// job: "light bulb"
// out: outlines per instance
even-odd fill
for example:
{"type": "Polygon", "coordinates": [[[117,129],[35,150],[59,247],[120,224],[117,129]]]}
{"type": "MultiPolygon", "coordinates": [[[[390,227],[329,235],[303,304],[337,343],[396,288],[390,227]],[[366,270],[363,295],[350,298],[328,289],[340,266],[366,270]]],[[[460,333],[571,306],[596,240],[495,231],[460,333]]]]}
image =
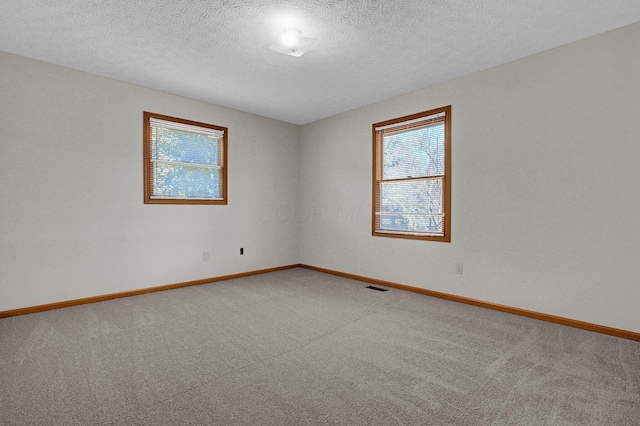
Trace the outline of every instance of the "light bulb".
{"type": "Polygon", "coordinates": [[[302,56],[317,39],[302,36],[301,31],[297,29],[289,28],[283,30],[283,31],[278,38],[278,40],[269,48],[278,52],[297,57],[302,56]]]}
{"type": "Polygon", "coordinates": [[[285,46],[289,47],[293,47],[297,45],[300,41],[301,35],[300,31],[295,29],[288,29],[283,32],[281,37],[281,41],[285,46]]]}

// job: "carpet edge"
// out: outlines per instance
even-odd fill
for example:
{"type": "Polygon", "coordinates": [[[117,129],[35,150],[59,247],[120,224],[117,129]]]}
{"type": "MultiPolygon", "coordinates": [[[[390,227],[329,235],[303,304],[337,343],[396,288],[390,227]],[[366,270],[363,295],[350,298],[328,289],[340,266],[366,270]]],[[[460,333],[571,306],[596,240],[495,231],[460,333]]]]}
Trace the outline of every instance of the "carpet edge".
{"type": "Polygon", "coordinates": [[[421,294],[447,300],[476,306],[508,313],[563,325],[636,341],[640,341],[640,333],[587,322],[558,316],[494,303],[466,297],[397,283],[333,270],[304,264],[297,265],[303,268],[365,282],[389,287],[421,294]]]}
{"type": "Polygon", "coordinates": [[[74,306],[105,301],[115,299],[162,291],[179,288],[210,283],[272,272],[295,268],[301,266],[298,264],[287,265],[220,276],[183,282],[145,288],[114,293],[100,295],[45,304],[26,307],[3,311],[0,311],[0,319],[15,316],[23,315],[74,306]]]}

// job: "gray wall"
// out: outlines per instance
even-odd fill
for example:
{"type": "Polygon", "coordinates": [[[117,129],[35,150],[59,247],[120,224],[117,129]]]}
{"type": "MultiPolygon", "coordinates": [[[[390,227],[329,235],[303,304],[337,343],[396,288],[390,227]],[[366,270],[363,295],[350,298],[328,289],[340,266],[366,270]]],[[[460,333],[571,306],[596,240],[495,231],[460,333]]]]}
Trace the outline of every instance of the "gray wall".
{"type": "Polygon", "coordinates": [[[301,130],[300,262],[308,264],[639,332],[640,328],[640,190],[640,24],[633,25],[409,94],[303,126],[301,130]],[[446,105],[452,105],[452,240],[450,244],[376,237],[371,237],[371,124],[446,105]],[[464,275],[455,275],[455,262],[464,262],[464,275]]]}
{"type": "Polygon", "coordinates": [[[298,142],[299,127],[281,122],[115,81],[0,52],[0,283],[0,310],[4,310],[297,263],[297,229],[276,218],[273,201],[289,206],[297,206],[298,142]],[[225,126],[229,128],[229,202],[228,206],[184,205],[143,205],[142,148],[142,115],[144,110],[225,126]],[[210,251],[210,262],[202,262],[202,251],[210,251]],[[239,255],[239,247],[246,249],[243,257],[239,255]]]}

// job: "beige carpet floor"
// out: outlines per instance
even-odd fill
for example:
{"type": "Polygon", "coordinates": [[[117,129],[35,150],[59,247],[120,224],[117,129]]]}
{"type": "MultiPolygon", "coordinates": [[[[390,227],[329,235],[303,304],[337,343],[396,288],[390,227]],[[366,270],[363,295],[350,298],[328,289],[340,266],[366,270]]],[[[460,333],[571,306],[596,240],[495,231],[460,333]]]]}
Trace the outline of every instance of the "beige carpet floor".
{"type": "Polygon", "coordinates": [[[0,425],[525,425],[640,425],[640,343],[393,289],[383,292],[367,289],[364,283],[298,268],[267,274],[16,317],[0,320],[0,425]]]}

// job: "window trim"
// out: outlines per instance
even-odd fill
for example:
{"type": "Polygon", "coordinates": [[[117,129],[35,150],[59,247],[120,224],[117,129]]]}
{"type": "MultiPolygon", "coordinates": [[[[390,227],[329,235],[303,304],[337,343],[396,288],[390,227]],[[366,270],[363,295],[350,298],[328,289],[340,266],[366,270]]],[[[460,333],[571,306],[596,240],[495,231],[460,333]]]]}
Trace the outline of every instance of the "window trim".
{"type": "Polygon", "coordinates": [[[447,242],[451,242],[451,136],[451,105],[434,109],[373,124],[372,129],[372,231],[373,236],[447,242]],[[386,231],[377,229],[379,215],[376,214],[376,206],[380,196],[379,181],[378,177],[381,173],[382,162],[381,141],[376,130],[380,128],[399,124],[398,128],[405,130],[412,127],[410,121],[417,121],[424,117],[445,113],[444,126],[444,173],[442,177],[443,193],[443,235],[425,234],[418,234],[405,231],[386,231]]]}
{"type": "Polygon", "coordinates": [[[143,152],[144,204],[201,204],[228,205],[228,200],[227,183],[228,179],[227,167],[228,149],[227,145],[228,133],[228,128],[211,124],[193,121],[165,115],[144,111],[143,118],[143,152]],[[187,198],[155,198],[151,196],[153,192],[151,150],[151,140],[152,134],[150,120],[151,118],[218,130],[223,131],[221,154],[222,181],[221,190],[222,195],[221,199],[187,198]]]}

